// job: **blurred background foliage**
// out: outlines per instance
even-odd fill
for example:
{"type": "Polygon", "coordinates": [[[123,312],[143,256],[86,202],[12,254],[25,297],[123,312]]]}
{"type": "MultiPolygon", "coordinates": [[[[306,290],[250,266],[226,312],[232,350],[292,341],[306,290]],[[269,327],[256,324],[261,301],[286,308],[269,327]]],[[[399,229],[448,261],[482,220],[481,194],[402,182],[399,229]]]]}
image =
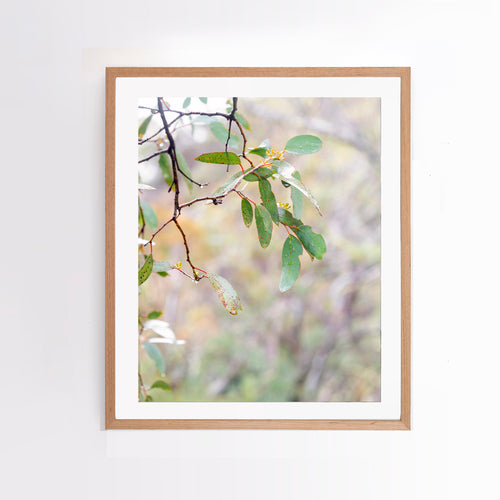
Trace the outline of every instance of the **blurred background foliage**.
{"type": "MultiPolygon", "coordinates": [[[[379,401],[380,394],[380,99],[373,98],[239,98],[238,109],[252,127],[247,133],[249,150],[268,138],[274,150],[282,150],[288,139],[298,134],[312,134],[321,138],[324,147],[318,153],[301,156],[287,155],[286,159],[300,172],[303,181],[319,202],[325,216],[321,217],[304,197],[302,220],[326,238],[327,251],[322,260],[312,262],[305,253],[301,257],[301,273],[295,285],[285,293],[280,293],[281,249],[287,234],[282,226],[274,227],[271,245],[263,250],[258,243],[255,222],[248,230],[243,223],[240,209],[241,199],[233,193],[219,206],[201,203],[183,210],[181,218],[191,249],[191,258],[196,266],[225,277],[241,296],[243,310],[233,318],[222,306],[207,278],[195,283],[173,270],[165,278],[153,273],[139,297],[139,314],[145,316],[152,310],[162,311],[162,317],[185,344],[158,344],[166,366],[164,378],[172,390],[150,389],[154,401],[379,401]]],[[[228,175],[225,166],[200,163],[192,160],[201,153],[223,150],[223,146],[203,123],[193,125],[186,119],[175,134],[177,148],[184,156],[194,179],[211,184],[203,189],[184,183],[181,189],[181,202],[212,193],[228,175]]],[[[141,180],[157,189],[140,195],[154,208],[160,224],[172,216],[173,196],[164,182],[157,157],[140,165],[141,180]]],[[[182,261],[187,270],[181,237],[171,224],[155,238],[154,260],[182,261]]],[[[148,387],[161,377],[156,364],[140,345],[139,359],[144,382],[148,387]]],[[[209,98],[206,104],[193,97],[188,108],[195,111],[226,111],[226,98],[209,98]]],[[[290,202],[290,192],[277,181],[272,182],[278,202],[290,202]]],[[[139,146],[139,159],[158,151],[155,142],[139,146]]],[[[243,192],[252,199],[259,201],[258,183],[249,183],[243,192]]],[[[161,128],[160,118],[155,114],[145,136],[161,128]]],[[[165,99],[176,109],[181,109],[185,99],[165,99]]],[[[156,98],[141,100],[140,105],[156,107],[156,98]]],[[[139,124],[150,114],[147,110],[139,109],[139,124]]],[[[232,165],[230,174],[240,168],[232,165]]],[[[145,238],[152,234],[148,227],[145,238]]]]}

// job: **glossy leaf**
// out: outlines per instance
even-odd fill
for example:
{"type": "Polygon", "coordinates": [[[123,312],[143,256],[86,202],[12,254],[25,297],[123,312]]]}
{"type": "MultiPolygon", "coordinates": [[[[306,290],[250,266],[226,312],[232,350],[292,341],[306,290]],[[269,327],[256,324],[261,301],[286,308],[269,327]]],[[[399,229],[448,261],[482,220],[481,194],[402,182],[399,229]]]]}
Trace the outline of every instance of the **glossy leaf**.
{"type": "Polygon", "coordinates": [[[239,165],[241,162],[240,158],[233,152],[214,152],[212,153],[206,153],[202,154],[195,158],[196,161],[214,164],[235,165],[239,165]]]}
{"type": "Polygon", "coordinates": [[[165,361],[158,347],[154,344],[147,342],[143,342],[142,345],[146,351],[149,357],[154,361],[157,368],[159,372],[164,376],[166,369],[165,361]]]}
{"type": "Polygon", "coordinates": [[[253,219],[253,210],[252,205],[246,198],[242,198],[241,203],[241,208],[243,220],[246,227],[250,227],[253,219]]]}
{"type": "Polygon", "coordinates": [[[303,225],[298,228],[291,228],[295,233],[303,245],[306,250],[311,256],[321,260],[323,256],[327,249],[325,241],[322,235],[317,233],[313,232],[311,226],[303,225]]]}
{"type": "Polygon", "coordinates": [[[140,204],[142,209],[143,217],[144,215],[144,220],[148,226],[152,229],[156,228],[158,224],[158,220],[153,208],[146,202],[142,200],[141,199],[140,204]]]}
{"type": "Polygon", "coordinates": [[[264,167],[259,167],[251,173],[247,174],[244,178],[245,181],[252,182],[258,181],[262,178],[266,179],[267,178],[273,175],[274,173],[271,169],[264,167]]]}
{"type": "MultiPolygon", "coordinates": [[[[212,133],[221,143],[226,144],[228,137],[228,130],[222,123],[218,122],[212,122],[209,126],[212,133]]],[[[237,148],[239,144],[238,138],[232,133],[229,141],[228,146],[233,148],[237,148]]]]}
{"type": "Polygon", "coordinates": [[[289,235],[287,239],[285,240],[282,251],[282,270],[280,284],[280,291],[284,292],[291,288],[299,276],[300,270],[300,263],[299,256],[303,253],[302,246],[299,240],[292,235],[289,235]]]}
{"type": "Polygon", "coordinates": [[[152,272],[167,272],[174,268],[174,266],[168,262],[166,261],[156,261],[155,263],[154,261],[152,272]]]}
{"type": "Polygon", "coordinates": [[[322,146],[322,141],[318,137],[310,135],[300,135],[295,137],[294,137],[288,141],[285,147],[286,151],[292,154],[298,155],[314,153],[320,150],[322,146]]]}
{"type": "Polygon", "coordinates": [[[271,184],[267,179],[261,178],[259,181],[259,190],[263,204],[266,208],[271,216],[274,223],[278,225],[279,221],[278,209],[275,196],[272,190],[271,184]]]}
{"type": "MultiPolygon", "coordinates": [[[[300,190],[292,186],[291,189],[291,196],[293,207],[293,214],[296,218],[300,218],[302,216],[303,202],[303,196],[300,190]]],[[[300,173],[296,171],[292,175],[296,180],[302,183],[300,173]]]]}
{"type": "Polygon", "coordinates": [[[235,117],[241,125],[242,126],[246,129],[250,131],[251,130],[250,126],[248,122],[244,116],[237,112],[235,113],[235,117]]]}
{"type": "Polygon", "coordinates": [[[279,219],[279,221],[285,225],[293,227],[299,227],[303,225],[302,221],[301,220],[294,217],[292,215],[289,211],[280,207],[278,207],[279,219]]]}
{"type": "Polygon", "coordinates": [[[163,313],[160,311],[151,311],[147,316],[148,319],[156,319],[162,316],[163,313]]]}
{"type": "Polygon", "coordinates": [[[172,390],[171,389],[171,387],[167,383],[162,380],[157,380],[152,384],[151,389],[160,389],[168,391],[172,390]]]}
{"type": "MultiPolygon", "coordinates": [[[[295,172],[296,171],[294,167],[289,163],[283,160],[279,160],[275,159],[273,160],[272,161],[272,167],[276,173],[277,173],[285,179],[292,176],[295,172]]],[[[285,186],[288,187],[290,186],[285,186]]]]}
{"type": "Polygon", "coordinates": [[[199,99],[202,103],[207,104],[207,97],[199,97],[199,99]]]}
{"type": "Polygon", "coordinates": [[[146,281],[151,274],[153,267],[153,257],[150,255],[148,255],[138,273],[138,284],[140,285],[146,281]]]}
{"type": "Polygon", "coordinates": [[[296,173],[290,170],[291,165],[285,162],[281,162],[280,161],[281,165],[277,167],[277,172],[281,179],[299,191],[309,199],[311,203],[315,206],[320,215],[323,215],[320,208],[318,203],[312,194],[306,186],[298,179],[292,174],[296,173]]]}
{"type": "Polygon", "coordinates": [[[229,313],[233,315],[237,315],[238,311],[242,310],[241,301],[239,297],[234,289],[228,281],[224,278],[218,275],[211,273],[207,274],[207,276],[211,284],[216,291],[221,302],[225,308],[229,313]]]}
{"type": "Polygon", "coordinates": [[[162,172],[163,177],[167,185],[169,186],[171,185],[173,181],[172,172],[170,161],[170,157],[165,153],[164,153],[159,156],[159,166],[162,172]]]}
{"type": "MultiPolygon", "coordinates": [[[[192,176],[190,168],[187,162],[182,154],[178,151],[176,151],[176,155],[178,164],[180,169],[188,176],[192,179],[192,176]]],[[[192,190],[193,187],[193,183],[188,179],[181,174],[180,174],[185,181],[189,189],[192,190]]]]}
{"type": "Polygon", "coordinates": [[[244,174],[240,172],[237,172],[232,175],[218,188],[213,192],[212,196],[217,196],[226,194],[238,185],[238,184],[244,178],[244,174]]]}
{"type": "Polygon", "coordinates": [[[158,271],[157,274],[162,277],[166,277],[168,275],[167,272],[163,271],[158,271]]]}
{"type": "Polygon", "coordinates": [[[251,154],[253,154],[259,156],[263,158],[266,158],[267,154],[267,148],[263,147],[259,147],[251,149],[248,153],[251,154]]]}
{"type": "Polygon", "coordinates": [[[182,106],[183,108],[187,108],[190,105],[191,101],[191,97],[187,97],[184,101],[182,106]]]}
{"type": "Polygon", "coordinates": [[[261,205],[257,205],[255,208],[255,219],[258,235],[259,241],[263,249],[269,246],[272,236],[272,231],[273,225],[271,216],[265,206],[261,205]]]}
{"type": "Polygon", "coordinates": [[[139,139],[140,137],[141,139],[144,135],[153,117],[153,115],[151,114],[143,121],[139,127],[138,132],[139,139]]]}

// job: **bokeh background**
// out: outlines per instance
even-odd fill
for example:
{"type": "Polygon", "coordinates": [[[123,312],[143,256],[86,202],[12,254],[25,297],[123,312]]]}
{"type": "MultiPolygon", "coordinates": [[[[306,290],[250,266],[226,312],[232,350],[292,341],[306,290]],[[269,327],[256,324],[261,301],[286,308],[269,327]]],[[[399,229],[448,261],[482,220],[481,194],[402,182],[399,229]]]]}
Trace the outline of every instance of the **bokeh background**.
{"type": "MultiPolygon", "coordinates": [[[[173,270],[166,278],[153,274],[143,286],[139,299],[139,314],[145,315],[152,310],[159,310],[184,345],[158,344],[166,364],[165,378],[172,391],[150,390],[157,401],[380,401],[380,99],[373,98],[239,98],[238,109],[251,125],[251,131],[246,131],[249,147],[256,147],[265,139],[269,139],[274,150],[282,150],[288,139],[296,135],[311,134],[321,138],[324,147],[318,153],[300,156],[287,155],[286,159],[301,173],[303,182],[318,200],[324,215],[320,216],[305,197],[302,220],[324,236],[328,248],[323,260],[312,262],[305,252],[301,257],[302,272],[292,289],[282,294],[279,290],[282,246],[287,234],[284,228],[274,226],[272,243],[264,250],[258,242],[255,224],[246,229],[241,218],[240,199],[234,192],[220,205],[200,203],[182,211],[181,222],[188,238],[194,265],[222,276],[232,284],[241,298],[243,309],[237,316],[230,316],[220,303],[216,293],[206,278],[196,284],[173,270]]],[[[223,147],[204,122],[193,125],[187,118],[175,134],[177,147],[184,156],[194,179],[211,184],[203,189],[181,183],[181,202],[209,194],[229,176],[225,167],[195,162],[194,158],[203,152],[222,151],[223,147]]],[[[140,165],[141,181],[157,188],[140,196],[154,208],[160,224],[172,216],[173,193],[169,193],[158,164],[158,157],[140,165]]],[[[184,270],[189,271],[180,234],[171,224],[155,238],[154,260],[182,261],[184,270]]],[[[153,361],[141,346],[139,356],[144,384],[149,385],[161,377],[153,361]]],[[[206,105],[194,97],[188,109],[195,111],[226,111],[226,98],[209,98],[206,105]]],[[[289,202],[290,192],[277,181],[271,181],[278,201],[289,202]]],[[[244,193],[256,201],[260,200],[257,183],[248,183],[244,193]]],[[[139,159],[158,150],[154,142],[139,146],[139,159]]],[[[149,126],[146,137],[160,128],[160,118],[155,116],[149,126]]],[[[183,98],[165,98],[174,109],[182,109],[183,98]]],[[[139,105],[156,107],[156,98],[144,98],[139,105]]],[[[139,124],[150,114],[147,110],[138,109],[139,124]]],[[[149,238],[152,229],[147,228],[145,237],[149,238]]]]}

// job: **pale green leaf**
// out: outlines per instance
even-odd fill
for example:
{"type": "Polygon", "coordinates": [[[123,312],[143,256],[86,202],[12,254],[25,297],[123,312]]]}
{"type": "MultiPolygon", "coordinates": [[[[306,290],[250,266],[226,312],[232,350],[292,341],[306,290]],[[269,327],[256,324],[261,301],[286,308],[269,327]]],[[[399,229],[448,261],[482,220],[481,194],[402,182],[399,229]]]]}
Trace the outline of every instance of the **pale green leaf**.
{"type": "Polygon", "coordinates": [[[295,137],[294,137],[288,141],[285,147],[286,151],[293,154],[298,155],[314,153],[320,150],[322,146],[322,141],[318,137],[310,135],[300,135],[295,137]]]}

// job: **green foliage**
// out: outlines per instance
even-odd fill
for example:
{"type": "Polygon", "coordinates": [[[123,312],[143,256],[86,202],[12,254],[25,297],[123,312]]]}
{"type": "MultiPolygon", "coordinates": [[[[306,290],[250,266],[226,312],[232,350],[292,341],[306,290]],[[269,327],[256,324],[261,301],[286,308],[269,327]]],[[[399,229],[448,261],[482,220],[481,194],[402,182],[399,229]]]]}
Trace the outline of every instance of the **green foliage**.
{"type": "Polygon", "coordinates": [[[138,132],[139,139],[140,137],[141,139],[144,135],[153,117],[153,114],[151,114],[143,121],[139,127],[138,132]]]}
{"type": "Polygon", "coordinates": [[[157,345],[147,342],[143,342],[142,345],[148,355],[154,362],[158,370],[163,377],[166,371],[166,366],[164,358],[159,349],[157,345]]]}
{"type": "Polygon", "coordinates": [[[296,218],[287,210],[280,207],[278,207],[279,219],[282,224],[293,227],[299,227],[303,225],[302,221],[296,218]]]}
{"type": "Polygon", "coordinates": [[[249,154],[253,154],[259,156],[263,158],[266,158],[268,149],[265,147],[256,147],[258,148],[254,148],[249,151],[249,154]]]}
{"type": "Polygon", "coordinates": [[[240,172],[236,172],[236,173],[232,175],[218,188],[213,192],[212,196],[215,197],[229,192],[244,178],[244,174],[240,172]]]}
{"type": "Polygon", "coordinates": [[[270,183],[267,179],[261,178],[259,181],[259,190],[263,204],[266,208],[275,224],[279,225],[279,217],[277,207],[276,199],[274,194],[270,183]]]}
{"type": "Polygon", "coordinates": [[[262,178],[266,179],[267,178],[268,178],[274,174],[273,170],[270,169],[265,167],[259,167],[252,172],[246,175],[245,174],[244,180],[250,182],[254,182],[258,181],[262,178]]]}
{"type": "Polygon", "coordinates": [[[191,103],[191,97],[186,97],[184,101],[182,106],[183,108],[187,108],[191,103]]]}
{"type": "Polygon", "coordinates": [[[207,104],[207,97],[199,97],[199,99],[202,103],[207,104]]]}
{"type": "Polygon", "coordinates": [[[327,249],[325,241],[322,235],[312,231],[311,226],[303,225],[297,228],[291,228],[295,233],[299,239],[310,256],[321,260],[323,256],[327,249]]]}
{"type": "Polygon", "coordinates": [[[152,255],[148,255],[145,260],[145,261],[139,271],[138,276],[138,284],[140,285],[146,281],[151,274],[153,267],[153,259],[152,255]]]}
{"type": "Polygon", "coordinates": [[[288,141],[285,147],[286,151],[292,154],[298,155],[314,153],[320,150],[322,146],[322,141],[318,137],[310,135],[301,135],[293,138],[288,141]]]}
{"type": "MultiPolygon", "coordinates": [[[[192,178],[192,176],[191,171],[187,162],[182,154],[177,149],[176,154],[176,156],[179,167],[185,174],[191,178],[192,178]]],[[[192,190],[193,185],[191,181],[190,180],[183,176],[182,176],[184,179],[189,189],[192,190]]]]}
{"type": "Polygon", "coordinates": [[[235,113],[235,117],[242,126],[246,129],[250,131],[251,129],[250,125],[244,116],[237,112],[235,113]]]}
{"type": "Polygon", "coordinates": [[[162,316],[162,312],[158,311],[151,311],[147,316],[148,319],[156,319],[162,316]]]}
{"type": "MultiPolygon", "coordinates": [[[[291,188],[291,198],[293,206],[293,212],[294,216],[300,219],[302,215],[303,203],[303,198],[302,194],[300,190],[293,186],[291,188]]],[[[296,180],[302,184],[300,173],[296,170],[292,175],[296,180]]]]}
{"type": "MultiPolygon", "coordinates": [[[[219,122],[212,122],[209,126],[210,130],[217,140],[224,144],[226,144],[228,137],[229,132],[227,128],[223,124],[219,122]]],[[[238,138],[231,132],[231,136],[229,140],[228,146],[232,148],[237,148],[239,144],[238,138]]]]}
{"type": "Polygon", "coordinates": [[[156,214],[154,210],[149,203],[145,202],[146,201],[141,200],[140,205],[142,209],[142,215],[143,213],[145,223],[152,229],[156,228],[158,224],[158,220],[156,214]]]}
{"type": "Polygon", "coordinates": [[[196,161],[215,164],[235,165],[239,165],[241,162],[239,157],[235,153],[231,152],[216,152],[212,153],[206,153],[202,154],[195,158],[196,161]]]}
{"type": "Polygon", "coordinates": [[[253,219],[253,210],[252,205],[246,198],[242,198],[241,203],[241,210],[244,223],[246,227],[250,227],[253,219]]]}
{"type": "Polygon", "coordinates": [[[163,177],[167,185],[169,186],[171,185],[173,181],[172,172],[170,161],[170,157],[166,153],[162,153],[164,154],[159,155],[159,166],[162,172],[163,177]]]}
{"type": "Polygon", "coordinates": [[[282,251],[282,271],[280,283],[280,291],[284,292],[291,288],[299,276],[300,270],[300,262],[299,257],[303,252],[301,242],[295,237],[290,234],[286,240],[285,240],[282,251]]]}
{"type": "Polygon", "coordinates": [[[308,188],[301,182],[300,177],[293,176],[294,169],[291,165],[283,161],[278,162],[273,162],[276,166],[276,172],[280,177],[284,181],[307,197],[310,201],[315,207],[320,215],[322,215],[322,213],[318,203],[308,188]]]}
{"type": "Polygon", "coordinates": [[[151,385],[151,389],[161,389],[167,391],[171,391],[171,386],[162,380],[157,380],[151,385]]]}
{"type": "Polygon", "coordinates": [[[241,301],[238,295],[234,289],[228,281],[224,278],[214,273],[211,273],[206,275],[211,284],[216,291],[221,302],[228,312],[232,315],[237,315],[238,311],[242,310],[241,301]]]}
{"type": "Polygon", "coordinates": [[[269,246],[272,236],[272,230],[273,226],[272,222],[272,218],[267,208],[263,205],[257,205],[255,208],[255,218],[259,241],[263,249],[269,246]]]}

